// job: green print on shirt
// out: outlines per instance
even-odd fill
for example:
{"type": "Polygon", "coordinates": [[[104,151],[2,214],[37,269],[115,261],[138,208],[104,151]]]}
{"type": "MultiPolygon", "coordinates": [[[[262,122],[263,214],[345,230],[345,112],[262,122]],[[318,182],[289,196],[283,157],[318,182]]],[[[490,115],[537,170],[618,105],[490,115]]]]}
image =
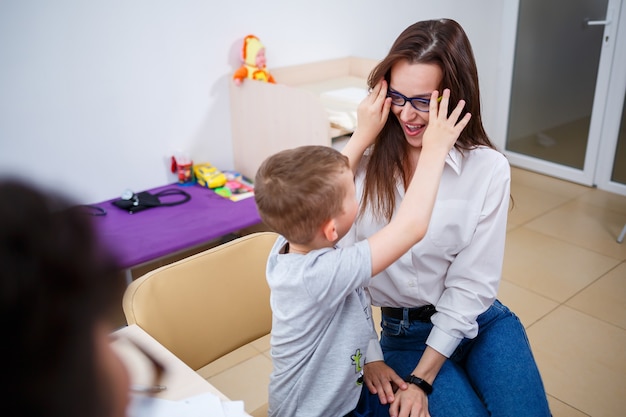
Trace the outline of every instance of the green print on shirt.
{"type": "Polygon", "coordinates": [[[357,380],[356,384],[358,385],[362,385],[363,381],[363,377],[361,361],[363,356],[360,350],[361,349],[357,349],[354,355],[351,356],[352,362],[355,366],[355,373],[359,374],[359,378],[357,380]]]}

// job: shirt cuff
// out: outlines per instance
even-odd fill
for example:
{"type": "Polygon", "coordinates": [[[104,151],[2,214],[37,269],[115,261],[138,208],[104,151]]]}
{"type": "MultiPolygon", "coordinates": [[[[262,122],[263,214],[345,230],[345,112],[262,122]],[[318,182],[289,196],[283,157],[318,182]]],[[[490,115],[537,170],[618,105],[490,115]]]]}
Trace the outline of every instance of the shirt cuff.
{"type": "Polygon", "coordinates": [[[384,359],[383,353],[378,339],[370,339],[367,350],[365,359],[365,363],[377,361],[383,361],[384,359]]]}
{"type": "Polygon", "coordinates": [[[426,344],[447,358],[451,356],[460,343],[463,338],[457,338],[446,333],[438,328],[435,325],[432,329],[426,342],[426,344]]]}

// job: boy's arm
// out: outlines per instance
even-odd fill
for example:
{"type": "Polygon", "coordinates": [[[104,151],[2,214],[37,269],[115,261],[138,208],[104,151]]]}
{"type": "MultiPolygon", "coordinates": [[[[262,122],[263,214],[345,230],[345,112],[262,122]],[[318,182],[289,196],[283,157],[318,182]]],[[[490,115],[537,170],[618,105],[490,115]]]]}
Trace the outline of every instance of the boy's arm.
{"type": "Polygon", "coordinates": [[[438,92],[434,91],[431,96],[429,122],[423,136],[422,149],[417,166],[404,198],[391,222],[368,239],[372,256],[372,276],[376,275],[394,262],[414,245],[421,240],[426,233],[434,205],[443,169],[445,158],[463,129],[467,124],[471,116],[468,112],[462,119],[458,120],[465,103],[463,100],[459,101],[454,111],[447,117],[448,106],[450,91],[445,89],[442,100],[438,107],[438,92]]]}
{"type": "Polygon", "coordinates": [[[342,153],[348,157],[351,170],[355,174],[364,151],[373,143],[376,137],[386,122],[388,117],[391,104],[391,99],[386,97],[387,91],[387,82],[383,79],[377,83],[367,96],[359,105],[357,111],[357,127],[347,144],[343,148],[342,153]]]}

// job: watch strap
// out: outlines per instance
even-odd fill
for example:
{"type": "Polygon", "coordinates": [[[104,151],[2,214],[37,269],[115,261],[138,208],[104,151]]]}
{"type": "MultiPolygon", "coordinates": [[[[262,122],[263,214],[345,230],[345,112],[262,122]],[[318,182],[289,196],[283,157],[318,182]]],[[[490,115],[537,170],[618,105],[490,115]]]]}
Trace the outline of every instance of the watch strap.
{"type": "Polygon", "coordinates": [[[405,382],[413,384],[417,386],[422,390],[424,391],[426,395],[430,395],[432,393],[433,389],[432,385],[422,379],[411,374],[404,378],[405,382]]]}

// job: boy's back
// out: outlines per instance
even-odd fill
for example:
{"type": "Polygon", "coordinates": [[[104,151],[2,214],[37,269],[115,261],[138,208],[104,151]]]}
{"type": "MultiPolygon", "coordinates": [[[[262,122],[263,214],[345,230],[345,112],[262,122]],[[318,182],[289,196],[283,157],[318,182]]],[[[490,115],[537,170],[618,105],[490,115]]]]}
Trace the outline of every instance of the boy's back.
{"type": "Polygon", "coordinates": [[[371,273],[371,257],[368,243],[364,241],[345,249],[326,248],[312,251],[305,255],[282,253],[288,243],[283,237],[279,237],[269,256],[267,274],[271,292],[271,305],[273,313],[273,321],[271,341],[274,370],[271,376],[269,416],[344,416],[354,409],[361,390],[363,360],[370,340],[377,341],[371,317],[369,300],[362,288],[368,283],[371,273]]]}

